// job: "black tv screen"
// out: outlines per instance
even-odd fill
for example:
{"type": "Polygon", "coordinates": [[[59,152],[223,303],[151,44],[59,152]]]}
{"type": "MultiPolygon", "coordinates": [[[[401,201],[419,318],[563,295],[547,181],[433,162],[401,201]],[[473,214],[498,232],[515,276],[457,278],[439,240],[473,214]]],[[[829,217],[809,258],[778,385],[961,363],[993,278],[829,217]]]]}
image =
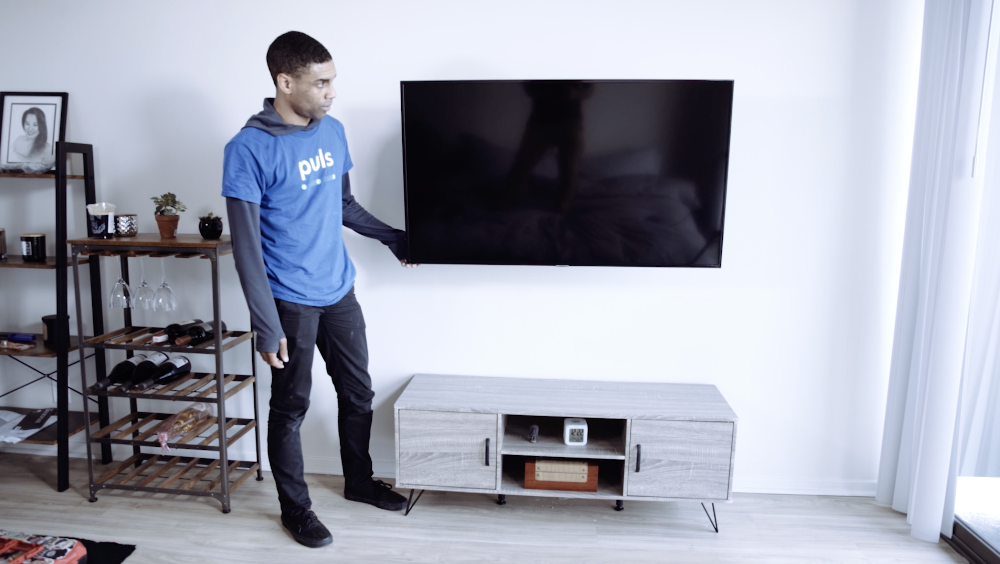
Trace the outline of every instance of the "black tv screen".
{"type": "Polygon", "coordinates": [[[733,81],[677,80],[546,80],[538,81],[402,81],[404,175],[409,259],[413,263],[594,266],[721,267],[721,259],[733,91],[733,81]]]}

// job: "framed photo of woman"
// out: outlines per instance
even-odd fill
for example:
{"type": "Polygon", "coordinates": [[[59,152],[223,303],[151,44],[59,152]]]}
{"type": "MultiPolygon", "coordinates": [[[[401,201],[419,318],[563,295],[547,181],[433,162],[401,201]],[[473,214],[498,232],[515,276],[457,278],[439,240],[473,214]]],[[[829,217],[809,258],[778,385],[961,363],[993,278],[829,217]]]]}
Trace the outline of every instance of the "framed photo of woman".
{"type": "Polygon", "coordinates": [[[55,143],[65,141],[66,116],[68,100],[68,93],[46,93],[0,92],[0,171],[20,171],[34,173],[46,172],[55,168],[55,143]]]}

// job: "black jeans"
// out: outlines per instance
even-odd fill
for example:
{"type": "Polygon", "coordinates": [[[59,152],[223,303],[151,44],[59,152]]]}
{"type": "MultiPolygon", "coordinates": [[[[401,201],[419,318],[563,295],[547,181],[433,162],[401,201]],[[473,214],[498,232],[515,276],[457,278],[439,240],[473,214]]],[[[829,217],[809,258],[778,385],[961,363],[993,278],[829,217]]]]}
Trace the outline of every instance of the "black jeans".
{"type": "Polygon", "coordinates": [[[340,448],[346,487],[355,489],[370,480],[373,474],[369,448],[372,419],[371,403],[374,396],[368,371],[368,357],[364,318],[353,289],[338,302],[327,307],[314,307],[275,299],[281,324],[286,337],[289,357],[283,369],[272,368],[272,391],[268,424],[268,453],[282,513],[311,508],[311,502],[305,481],[300,429],[310,403],[314,350],[318,346],[337,393],[340,448]]]}

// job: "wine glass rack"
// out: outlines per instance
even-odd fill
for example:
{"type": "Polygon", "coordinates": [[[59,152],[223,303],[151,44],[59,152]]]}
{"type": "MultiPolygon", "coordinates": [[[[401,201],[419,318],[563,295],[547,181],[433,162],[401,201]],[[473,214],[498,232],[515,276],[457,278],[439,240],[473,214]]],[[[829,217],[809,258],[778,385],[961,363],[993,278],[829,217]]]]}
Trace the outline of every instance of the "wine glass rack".
{"type": "MultiPolygon", "coordinates": [[[[87,350],[125,350],[128,358],[141,351],[215,356],[215,372],[192,372],[178,380],[141,391],[123,391],[117,385],[99,391],[87,386],[86,368],[81,368],[87,395],[103,398],[128,398],[130,407],[128,415],[98,428],[87,427],[88,470],[90,481],[90,502],[96,502],[99,490],[106,489],[214,497],[220,501],[224,513],[231,512],[231,494],[254,473],[258,481],[262,480],[260,431],[256,367],[253,356],[255,337],[252,331],[221,331],[219,258],[232,253],[232,242],[227,235],[218,240],[206,240],[197,235],[179,234],[174,239],[163,239],[158,234],[140,234],[134,237],[70,240],[74,274],[82,258],[118,257],[127,283],[129,258],[146,256],[208,259],[211,265],[214,338],[196,345],[179,346],[153,342],[153,335],[164,328],[132,325],[131,310],[124,309],[124,327],[83,341],[79,347],[81,359],[87,350]],[[139,401],[158,400],[211,403],[215,406],[215,415],[166,445],[173,454],[161,453],[157,434],[166,419],[174,414],[139,410],[139,401]],[[96,471],[92,450],[96,444],[105,449],[113,445],[127,445],[133,448],[132,456],[101,472],[96,471]],[[228,374],[224,371],[223,353],[244,343],[249,343],[251,374],[228,374]],[[226,416],[226,400],[248,388],[252,389],[254,410],[252,419],[226,416]],[[256,442],[256,461],[230,460],[229,450],[232,445],[252,432],[256,442]]],[[[78,310],[80,289],[78,283],[76,287],[78,310]]]]}

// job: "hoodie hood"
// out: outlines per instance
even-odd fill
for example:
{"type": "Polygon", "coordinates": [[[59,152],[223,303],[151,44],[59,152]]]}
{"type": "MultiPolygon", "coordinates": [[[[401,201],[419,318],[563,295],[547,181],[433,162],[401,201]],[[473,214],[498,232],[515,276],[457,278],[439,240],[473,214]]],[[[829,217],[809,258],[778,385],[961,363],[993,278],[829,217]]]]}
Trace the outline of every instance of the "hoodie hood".
{"type": "Polygon", "coordinates": [[[303,126],[287,124],[276,111],[273,106],[274,98],[265,98],[262,111],[252,116],[247,122],[244,127],[250,127],[260,129],[274,136],[280,136],[313,129],[319,125],[322,120],[312,119],[307,125],[303,126]]]}

